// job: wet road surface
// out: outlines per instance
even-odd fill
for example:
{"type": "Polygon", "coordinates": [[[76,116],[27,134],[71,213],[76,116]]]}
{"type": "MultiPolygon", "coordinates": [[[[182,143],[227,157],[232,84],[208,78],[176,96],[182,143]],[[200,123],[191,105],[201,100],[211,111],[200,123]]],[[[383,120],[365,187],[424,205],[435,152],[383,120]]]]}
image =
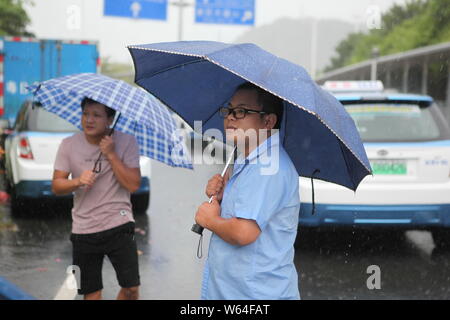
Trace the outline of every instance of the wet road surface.
{"type": "MultiPolygon", "coordinates": [[[[436,249],[429,231],[380,230],[376,231],[354,230],[331,230],[319,232],[300,228],[296,246],[295,261],[299,275],[301,299],[450,299],[450,250],[436,249]],[[366,271],[372,265],[378,266],[380,271],[380,289],[368,289],[367,282],[372,273],[366,271]]],[[[196,255],[199,236],[190,231],[197,206],[206,199],[203,188],[210,176],[221,171],[222,165],[195,165],[195,171],[172,168],[152,160],[151,201],[146,213],[135,216],[141,280],[141,299],[199,299],[204,258],[199,260],[196,255]]],[[[69,240],[71,225],[70,215],[67,211],[43,215],[39,212],[28,218],[11,216],[8,205],[0,206],[0,275],[12,282],[38,299],[54,299],[65,288],[66,270],[71,264],[71,244],[69,240]]],[[[119,289],[114,271],[109,261],[105,259],[103,269],[104,299],[115,299],[119,289]]],[[[210,232],[204,231],[203,252],[206,257],[210,232]]]]}

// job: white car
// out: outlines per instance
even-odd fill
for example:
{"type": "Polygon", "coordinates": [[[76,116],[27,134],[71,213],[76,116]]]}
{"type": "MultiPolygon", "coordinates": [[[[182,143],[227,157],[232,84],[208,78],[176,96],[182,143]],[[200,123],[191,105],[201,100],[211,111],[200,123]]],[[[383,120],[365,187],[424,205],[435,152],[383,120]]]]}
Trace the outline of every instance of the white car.
{"type": "MultiPolygon", "coordinates": [[[[11,195],[11,208],[14,213],[23,213],[33,209],[30,203],[33,199],[42,204],[42,200],[64,199],[71,200],[71,195],[63,197],[54,195],[51,190],[51,184],[54,162],[59,145],[63,139],[74,134],[79,129],[66,121],[36,105],[30,101],[26,101],[18,113],[13,132],[5,140],[5,165],[7,185],[11,195]]],[[[146,157],[140,157],[140,165],[142,178],[140,189],[131,195],[133,208],[136,213],[145,212],[149,204],[150,194],[151,160],[146,157]]]]}
{"type": "Polygon", "coordinates": [[[361,137],[373,171],[373,176],[366,176],[355,192],[338,185],[317,180],[314,181],[315,213],[313,214],[311,179],[300,178],[300,195],[302,203],[300,213],[300,225],[313,227],[337,225],[390,226],[411,228],[422,228],[432,230],[435,243],[446,241],[448,229],[450,235],[450,214],[450,129],[443,116],[431,97],[423,95],[388,93],[377,90],[373,93],[363,92],[332,92],[345,107],[354,120],[361,137]]]}

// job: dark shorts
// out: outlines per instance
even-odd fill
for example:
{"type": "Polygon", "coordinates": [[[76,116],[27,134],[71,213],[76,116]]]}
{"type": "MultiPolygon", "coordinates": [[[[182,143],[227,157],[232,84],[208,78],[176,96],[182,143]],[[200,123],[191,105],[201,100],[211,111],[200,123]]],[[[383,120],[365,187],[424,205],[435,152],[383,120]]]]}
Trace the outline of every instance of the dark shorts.
{"type": "Polygon", "coordinates": [[[102,268],[104,256],[107,255],[114,268],[119,284],[123,288],[128,288],[140,285],[137,248],[134,236],[135,224],[131,222],[112,229],[92,234],[71,234],[70,240],[73,246],[73,265],[80,267],[80,281],[78,293],[85,295],[103,289],[102,276],[102,268]]]}

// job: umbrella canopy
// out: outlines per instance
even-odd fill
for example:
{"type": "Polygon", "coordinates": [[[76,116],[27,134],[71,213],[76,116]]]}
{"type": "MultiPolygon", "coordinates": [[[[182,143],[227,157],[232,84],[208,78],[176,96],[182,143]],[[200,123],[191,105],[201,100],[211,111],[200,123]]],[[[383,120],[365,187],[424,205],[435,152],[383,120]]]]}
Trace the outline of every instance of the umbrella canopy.
{"type": "Polygon", "coordinates": [[[120,117],[115,125],[115,129],[135,136],[139,144],[140,154],[162,162],[175,167],[192,168],[191,160],[181,136],[177,134],[176,124],[169,110],[158,100],[143,90],[132,86],[122,81],[113,79],[104,75],[91,73],[82,73],[53,79],[28,87],[34,94],[34,98],[42,104],[43,108],[63,118],[81,129],[81,101],[86,97],[96,101],[120,112],[120,117]]]}
{"type": "Polygon", "coordinates": [[[218,113],[218,108],[229,100],[237,86],[248,81],[275,95],[284,100],[285,106],[280,134],[284,146],[295,166],[300,176],[312,177],[339,184],[354,190],[365,176],[371,173],[370,165],[362,143],[354,122],[340,102],[317,85],[303,68],[268,52],[253,44],[229,44],[207,41],[193,41],[191,42],[176,42],[129,46],[129,50],[133,58],[136,72],[135,82],[157,97],[183,118],[192,128],[195,120],[203,120],[203,132],[211,128],[223,129],[223,120],[218,113]]]}

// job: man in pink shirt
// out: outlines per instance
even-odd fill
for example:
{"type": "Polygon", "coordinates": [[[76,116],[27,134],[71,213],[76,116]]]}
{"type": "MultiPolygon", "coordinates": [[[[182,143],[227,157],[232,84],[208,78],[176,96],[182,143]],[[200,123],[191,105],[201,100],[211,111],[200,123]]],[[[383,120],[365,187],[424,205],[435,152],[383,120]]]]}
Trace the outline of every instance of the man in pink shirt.
{"type": "Polygon", "coordinates": [[[72,230],[71,239],[73,246],[73,264],[80,268],[81,280],[79,294],[83,294],[85,299],[100,299],[103,287],[101,274],[104,255],[108,256],[115,270],[121,289],[116,299],[138,299],[140,283],[136,242],[134,238],[134,221],[130,199],[130,194],[139,188],[141,179],[139,164],[139,148],[135,137],[118,131],[109,136],[110,126],[114,120],[115,110],[86,97],[81,103],[82,113],[81,123],[83,131],[63,140],[59,148],[55,162],[52,189],[58,195],[74,193],[74,205],[72,211],[72,230]],[[102,155],[95,173],[92,169],[101,151],[102,155]]]}

